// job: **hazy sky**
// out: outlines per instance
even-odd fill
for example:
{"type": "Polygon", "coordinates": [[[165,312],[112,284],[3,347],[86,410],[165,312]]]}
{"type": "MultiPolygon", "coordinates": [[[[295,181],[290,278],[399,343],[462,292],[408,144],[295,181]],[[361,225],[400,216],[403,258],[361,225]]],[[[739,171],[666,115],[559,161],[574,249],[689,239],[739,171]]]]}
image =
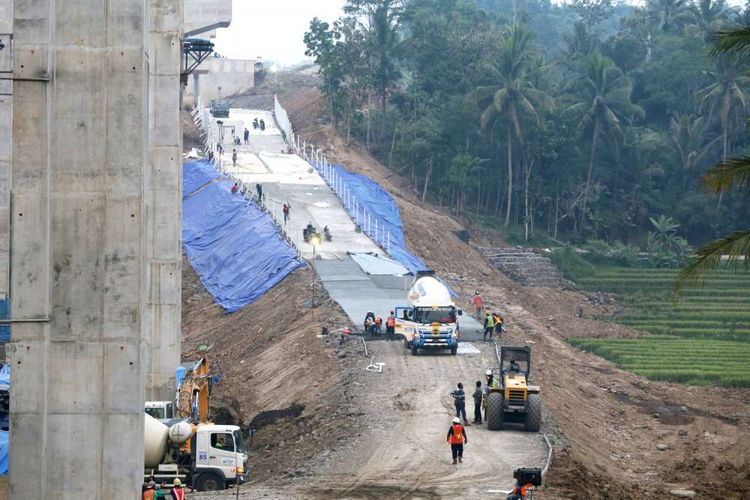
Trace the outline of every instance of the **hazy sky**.
{"type": "Polygon", "coordinates": [[[232,21],[229,28],[217,30],[216,50],[219,54],[231,58],[249,59],[260,57],[264,60],[279,62],[283,64],[292,64],[303,60],[305,47],[302,39],[311,19],[316,16],[331,23],[342,14],[343,0],[233,0],[232,21]]]}

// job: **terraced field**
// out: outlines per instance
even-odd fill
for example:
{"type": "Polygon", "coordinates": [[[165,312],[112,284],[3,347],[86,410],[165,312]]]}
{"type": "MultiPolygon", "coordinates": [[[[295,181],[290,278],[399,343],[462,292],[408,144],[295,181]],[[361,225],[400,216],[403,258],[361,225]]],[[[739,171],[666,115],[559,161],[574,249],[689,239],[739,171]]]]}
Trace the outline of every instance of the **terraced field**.
{"type": "Polygon", "coordinates": [[[639,340],[583,339],[570,339],[572,344],[611,360],[623,368],[653,379],[695,384],[713,384],[729,386],[750,386],[750,275],[718,271],[708,276],[703,287],[686,290],[681,300],[673,301],[672,288],[677,270],[625,268],[603,268],[591,276],[578,280],[578,284],[590,290],[616,293],[628,311],[617,318],[618,322],[653,334],[639,340]]]}
{"type": "Polygon", "coordinates": [[[570,343],[579,348],[596,354],[616,363],[619,367],[654,380],[662,380],[697,385],[711,384],[725,386],[750,387],[750,370],[748,366],[750,358],[750,343],[743,342],[702,340],[665,336],[651,336],[639,339],[569,339],[570,343]]]}

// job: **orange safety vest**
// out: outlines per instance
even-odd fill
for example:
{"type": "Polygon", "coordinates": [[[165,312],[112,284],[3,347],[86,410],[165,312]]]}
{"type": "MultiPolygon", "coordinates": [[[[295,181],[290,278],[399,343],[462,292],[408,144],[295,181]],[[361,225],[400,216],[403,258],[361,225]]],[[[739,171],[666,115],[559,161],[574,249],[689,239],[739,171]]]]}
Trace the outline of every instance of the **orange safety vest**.
{"type": "Polygon", "coordinates": [[[386,326],[389,327],[395,327],[395,318],[389,316],[386,321],[386,326]]]}
{"type": "Polygon", "coordinates": [[[184,488],[180,487],[173,487],[172,492],[171,490],[172,497],[173,499],[178,500],[184,500],[185,498],[185,492],[184,488]]]}
{"type": "Polygon", "coordinates": [[[142,500],[153,500],[154,498],[154,489],[148,489],[144,491],[142,496],[142,500]]]}
{"type": "Polygon", "coordinates": [[[464,444],[464,435],[463,426],[460,424],[453,424],[452,429],[452,433],[449,440],[450,444],[464,444]]]}

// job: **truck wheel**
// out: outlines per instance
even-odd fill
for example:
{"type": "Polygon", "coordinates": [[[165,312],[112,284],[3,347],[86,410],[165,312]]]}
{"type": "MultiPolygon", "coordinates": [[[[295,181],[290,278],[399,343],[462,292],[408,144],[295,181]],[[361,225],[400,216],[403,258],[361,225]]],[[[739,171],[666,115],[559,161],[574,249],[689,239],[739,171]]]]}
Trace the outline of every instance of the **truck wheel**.
{"type": "Polygon", "coordinates": [[[225,489],[223,480],[216,474],[212,472],[201,473],[196,482],[196,489],[199,491],[214,491],[221,490],[225,489]]]}
{"type": "Polygon", "coordinates": [[[542,409],[541,400],[539,394],[528,394],[527,411],[525,417],[525,430],[528,432],[538,432],[540,428],[542,416],[542,409]]]}
{"type": "Polygon", "coordinates": [[[416,344],[412,344],[414,345],[411,345],[411,354],[415,356],[418,354],[418,349],[419,349],[417,345],[416,344]]]}
{"type": "Polygon", "coordinates": [[[404,337],[403,341],[405,349],[410,349],[410,345],[408,340],[405,338],[404,337]]]}
{"type": "Polygon", "coordinates": [[[488,402],[486,416],[487,426],[488,430],[501,430],[503,427],[503,402],[504,398],[502,393],[496,392],[491,392],[488,397],[488,402]]]}
{"type": "Polygon", "coordinates": [[[455,347],[451,347],[450,351],[452,356],[457,354],[457,346],[453,346],[455,347]]]}

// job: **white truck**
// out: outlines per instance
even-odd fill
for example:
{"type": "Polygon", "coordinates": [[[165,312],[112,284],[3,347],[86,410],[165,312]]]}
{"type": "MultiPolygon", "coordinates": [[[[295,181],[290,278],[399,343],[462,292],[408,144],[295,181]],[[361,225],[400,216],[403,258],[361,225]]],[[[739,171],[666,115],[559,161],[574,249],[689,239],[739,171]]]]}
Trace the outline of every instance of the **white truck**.
{"type": "Polygon", "coordinates": [[[452,356],[457,353],[460,333],[458,319],[462,314],[461,310],[457,309],[446,286],[436,279],[433,271],[422,271],[417,274],[414,282],[407,296],[410,305],[395,307],[395,314],[396,320],[395,333],[403,335],[405,347],[410,350],[413,355],[417,355],[420,349],[450,349],[452,356]]]}
{"type": "Polygon", "coordinates": [[[199,491],[225,490],[230,484],[245,483],[248,457],[240,427],[232,425],[219,425],[207,423],[195,425],[185,421],[180,421],[169,427],[147,413],[145,413],[144,479],[171,484],[178,477],[184,484],[199,491]]]}

